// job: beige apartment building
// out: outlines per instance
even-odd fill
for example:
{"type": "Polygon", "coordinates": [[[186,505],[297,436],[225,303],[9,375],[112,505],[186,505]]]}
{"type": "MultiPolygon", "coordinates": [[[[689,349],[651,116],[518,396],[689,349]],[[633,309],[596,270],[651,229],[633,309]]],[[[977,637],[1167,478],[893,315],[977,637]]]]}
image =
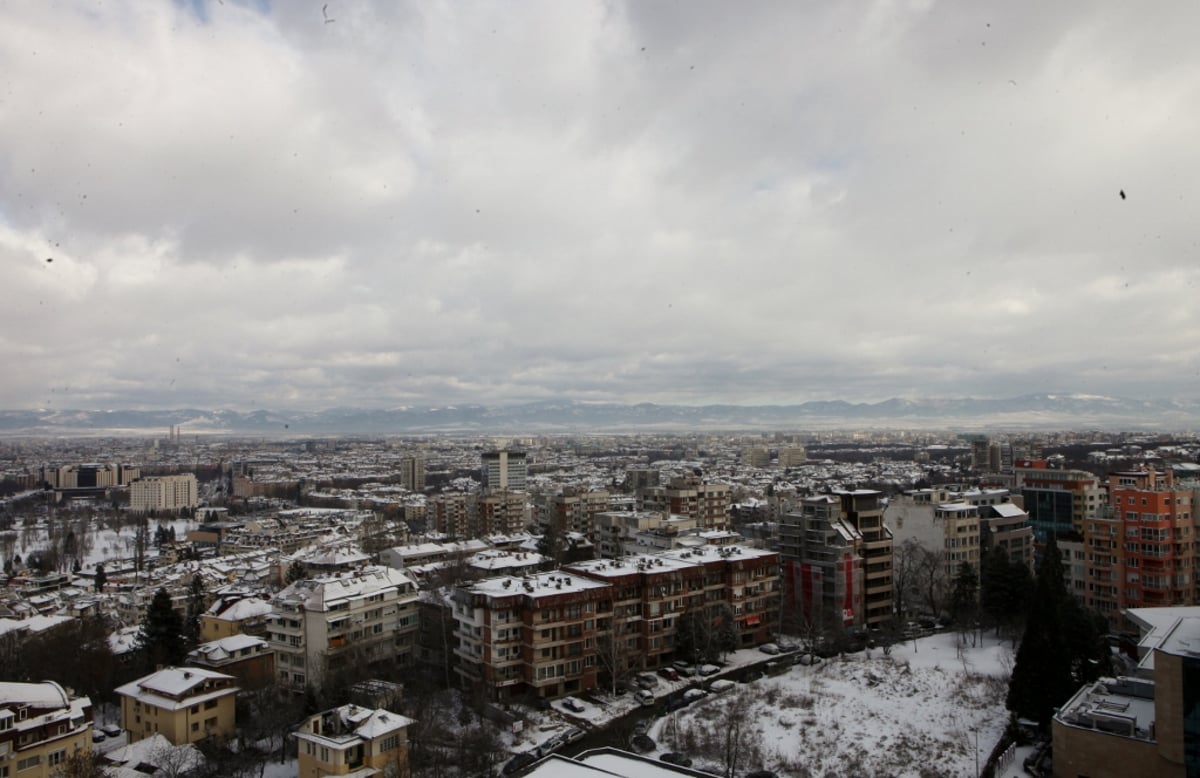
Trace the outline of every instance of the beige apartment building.
{"type": "Polygon", "coordinates": [[[78,751],[90,751],[93,714],[91,702],[87,697],[71,697],[63,687],[52,681],[39,683],[0,682],[0,776],[16,778],[49,778],[60,771],[70,755],[78,751]]]}
{"type": "Polygon", "coordinates": [[[539,496],[536,501],[536,521],[542,533],[551,528],[560,533],[573,532],[586,536],[593,544],[597,542],[594,517],[598,514],[609,510],[609,493],[605,491],[590,491],[569,487],[556,494],[539,496]]]}
{"type": "Polygon", "coordinates": [[[268,625],[268,639],[276,655],[276,669],[280,683],[301,691],[307,683],[319,687],[326,675],[358,665],[406,664],[411,661],[418,629],[417,592],[415,583],[401,572],[385,567],[373,566],[350,572],[334,574],[299,581],[281,591],[276,597],[268,625]]]}
{"type": "Polygon", "coordinates": [[[170,512],[195,508],[197,504],[197,482],[194,474],[187,473],[178,475],[146,476],[132,481],[130,485],[130,510],[136,513],[147,513],[151,511],[170,512]]]}
{"type": "Polygon", "coordinates": [[[728,529],[731,494],[729,485],[704,481],[701,477],[690,475],[672,478],[666,486],[656,486],[639,489],[637,495],[637,506],[639,511],[655,511],[666,514],[684,516],[695,520],[698,527],[705,530],[728,529]]]}
{"type": "Polygon", "coordinates": [[[236,729],[235,699],[239,689],[233,676],[197,667],[167,667],[116,689],[120,702],[122,728],[128,731],[130,743],[159,733],[175,746],[196,742],[211,736],[232,736],[236,729]]]}
{"type": "Polygon", "coordinates": [[[371,709],[353,705],[345,705],[310,716],[293,731],[298,744],[298,778],[352,775],[356,778],[383,776],[390,778],[410,778],[407,728],[415,721],[401,715],[381,709],[371,709]]]}

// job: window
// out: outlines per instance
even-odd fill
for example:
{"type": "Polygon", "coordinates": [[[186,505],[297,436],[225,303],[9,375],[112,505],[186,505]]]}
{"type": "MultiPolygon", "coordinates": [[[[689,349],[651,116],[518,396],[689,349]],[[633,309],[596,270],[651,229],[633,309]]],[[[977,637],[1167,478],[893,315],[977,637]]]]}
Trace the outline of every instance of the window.
{"type": "Polygon", "coordinates": [[[41,754],[30,756],[17,762],[17,768],[18,772],[26,770],[38,766],[41,762],[41,754]]]}
{"type": "Polygon", "coordinates": [[[51,753],[48,757],[48,764],[52,766],[58,765],[64,763],[66,760],[66,749],[61,749],[51,753]]]}

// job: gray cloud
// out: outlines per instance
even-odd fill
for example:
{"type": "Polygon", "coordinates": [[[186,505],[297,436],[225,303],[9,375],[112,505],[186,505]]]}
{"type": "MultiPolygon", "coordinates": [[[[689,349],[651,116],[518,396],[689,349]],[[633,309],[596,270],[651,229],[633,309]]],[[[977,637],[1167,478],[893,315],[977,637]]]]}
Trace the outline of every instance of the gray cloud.
{"type": "Polygon", "coordinates": [[[0,264],[7,303],[0,310],[0,407],[147,407],[183,405],[298,408],[517,401],[550,397],[633,401],[745,403],[1069,391],[1145,396],[1194,396],[1200,334],[1192,302],[1199,279],[1194,232],[1200,61],[1188,36],[1200,14],[1190,3],[1161,4],[1154,13],[1122,4],[973,6],[928,2],[833,6],[621,3],[434,4],[330,3],[331,25],[309,5],[223,3],[30,4],[7,10],[0,48],[0,264]]]}

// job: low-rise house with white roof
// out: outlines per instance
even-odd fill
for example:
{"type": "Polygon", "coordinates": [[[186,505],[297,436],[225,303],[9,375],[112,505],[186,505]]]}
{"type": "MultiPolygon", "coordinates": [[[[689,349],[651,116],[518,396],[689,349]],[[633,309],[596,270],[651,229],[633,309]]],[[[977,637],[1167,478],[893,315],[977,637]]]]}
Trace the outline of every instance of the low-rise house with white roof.
{"type": "Polygon", "coordinates": [[[16,778],[46,778],[61,769],[69,756],[79,750],[90,750],[93,714],[90,699],[86,697],[72,698],[63,687],[51,680],[40,683],[0,682],[0,776],[12,775],[16,778]]]}
{"type": "Polygon", "coordinates": [[[258,688],[272,682],[275,677],[275,655],[266,639],[256,636],[237,634],[200,644],[188,654],[188,665],[203,667],[232,675],[238,680],[239,685],[245,688],[258,688]]]}
{"type": "Polygon", "coordinates": [[[300,724],[293,733],[298,742],[298,778],[318,778],[322,776],[353,776],[357,778],[386,775],[390,778],[410,778],[407,729],[415,721],[401,715],[381,709],[370,709],[350,704],[317,713],[300,724]]]}
{"type": "Polygon", "coordinates": [[[206,642],[238,634],[265,635],[267,622],[272,610],[272,604],[265,598],[243,594],[218,597],[200,617],[201,636],[206,642]]]}
{"type": "Polygon", "coordinates": [[[284,589],[276,596],[270,618],[268,639],[277,656],[276,670],[280,682],[300,691],[307,685],[320,686],[328,675],[355,665],[363,666],[411,663],[418,629],[417,588],[413,580],[398,571],[385,567],[375,566],[353,571],[301,580],[284,589]]]}
{"type": "Polygon", "coordinates": [[[233,676],[201,668],[187,667],[167,667],[115,689],[120,701],[122,727],[127,730],[131,741],[146,738],[158,733],[175,745],[196,742],[210,736],[233,736],[236,726],[235,698],[239,689],[233,676]]]}

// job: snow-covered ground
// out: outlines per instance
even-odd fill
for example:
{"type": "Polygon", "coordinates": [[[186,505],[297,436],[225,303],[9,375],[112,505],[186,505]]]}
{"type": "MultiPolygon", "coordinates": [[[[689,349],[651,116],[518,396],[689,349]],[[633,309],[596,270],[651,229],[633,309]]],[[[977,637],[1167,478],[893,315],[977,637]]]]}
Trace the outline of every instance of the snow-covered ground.
{"type": "Polygon", "coordinates": [[[683,751],[696,760],[696,767],[718,768],[718,762],[703,757],[705,739],[727,745],[729,732],[739,727],[744,734],[743,771],[763,767],[788,776],[865,775],[914,776],[974,776],[1002,735],[1007,719],[1004,702],[1013,656],[1010,644],[985,636],[978,647],[960,646],[957,633],[944,633],[894,647],[888,657],[879,649],[826,660],[812,666],[796,665],[778,676],[763,678],[719,696],[711,696],[656,722],[649,732],[659,745],[655,757],[667,751],[683,751]]]}

